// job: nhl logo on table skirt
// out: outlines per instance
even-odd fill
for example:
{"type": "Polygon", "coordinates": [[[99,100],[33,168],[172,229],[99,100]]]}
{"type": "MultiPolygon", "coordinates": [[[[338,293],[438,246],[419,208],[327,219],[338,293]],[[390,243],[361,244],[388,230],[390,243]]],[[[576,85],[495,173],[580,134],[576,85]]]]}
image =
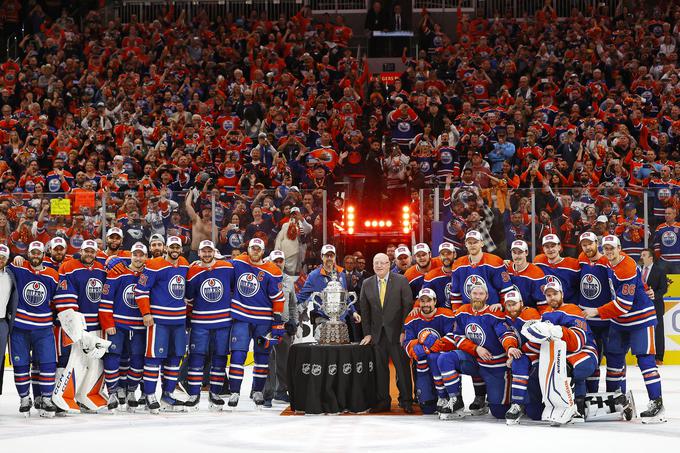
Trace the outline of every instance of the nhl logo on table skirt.
{"type": "Polygon", "coordinates": [[[601,286],[600,282],[594,275],[590,274],[585,274],[581,279],[581,292],[586,298],[591,300],[595,299],[600,295],[601,291],[601,286]]]}
{"type": "Polygon", "coordinates": [[[471,323],[466,326],[465,331],[465,336],[476,344],[482,346],[484,345],[485,341],[485,333],[483,329],[477,323],[471,323]]]}
{"type": "Polygon", "coordinates": [[[200,292],[205,301],[212,303],[219,302],[222,298],[224,293],[222,281],[214,278],[209,278],[202,283],[200,288],[200,292]]]}
{"type": "Polygon", "coordinates": [[[25,286],[22,293],[23,297],[27,304],[31,306],[36,307],[40,305],[46,300],[47,296],[47,290],[45,286],[42,282],[36,281],[32,281],[25,286]]]}
{"type": "Polygon", "coordinates": [[[373,372],[374,368],[374,364],[373,361],[369,361],[369,372],[373,372]]]}
{"type": "Polygon", "coordinates": [[[310,373],[311,365],[308,363],[303,363],[301,370],[303,374],[307,375],[310,373]]]}
{"type": "Polygon", "coordinates": [[[139,307],[136,303],[134,294],[135,284],[130,284],[124,289],[123,294],[123,300],[126,306],[127,306],[133,309],[137,309],[139,307]]]}
{"type": "Polygon", "coordinates": [[[177,275],[172,277],[172,278],[168,283],[168,291],[171,296],[176,299],[183,299],[185,294],[185,279],[181,275],[177,275]]]}
{"type": "Polygon", "coordinates": [[[315,376],[319,376],[321,373],[321,365],[317,364],[313,364],[311,370],[312,375],[315,376]]]}
{"type": "Polygon", "coordinates": [[[87,298],[93,303],[98,303],[101,299],[102,294],[103,286],[102,282],[98,279],[94,278],[90,278],[87,282],[86,291],[87,298]]]}
{"type": "Polygon", "coordinates": [[[343,364],[343,374],[348,375],[350,374],[352,370],[352,366],[351,363],[347,363],[343,364]]]}
{"type": "Polygon", "coordinates": [[[237,288],[239,293],[244,297],[252,297],[259,291],[260,287],[260,283],[254,274],[250,273],[243,273],[239,278],[237,282],[237,288]]]}
{"type": "Polygon", "coordinates": [[[356,365],[356,372],[360,374],[363,372],[363,362],[357,362],[356,365]]]}
{"type": "Polygon", "coordinates": [[[328,374],[332,376],[334,376],[337,372],[337,365],[335,364],[330,364],[328,367],[328,374]]]}

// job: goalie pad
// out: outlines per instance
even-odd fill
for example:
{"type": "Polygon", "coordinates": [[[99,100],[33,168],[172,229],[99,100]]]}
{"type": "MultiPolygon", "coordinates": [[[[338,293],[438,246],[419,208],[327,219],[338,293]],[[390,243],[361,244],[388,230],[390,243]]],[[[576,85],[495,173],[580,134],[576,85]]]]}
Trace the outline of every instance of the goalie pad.
{"type": "Polygon", "coordinates": [[[541,346],[539,365],[539,381],[545,407],[541,418],[556,424],[564,424],[570,421],[577,410],[567,371],[566,350],[566,343],[558,339],[550,341],[544,341],[541,346]]]}
{"type": "Polygon", "coordinates": [[[72,309],[69,309],[57,314],[57,316],[61,324],[62,332],[66,337],[63,342],[64,347],[77,342],[82,338],[83,333],[87,331],[87,325],[83,314],[72,309]]]}
{"type": "Polygon", "coordinates": [[[57,374],[52,398],[56,406],[64,410],[79,410],[80,404],[89,410],[96,411],[107,405],[107,398],[104,389],[104,367],[101,359],[112,342],[99,337],[100,331],[94,332],[84,332],[80,340],[71,349],[69,360],[65,368],[57,370],[57,374]]]}
{"type": "MultiPolygon", "coordinates": [[[[624,406],[620,403],[622,392],[604,392],[600,393],[590,393],[586,395],[585,402],[586,406],[585,421],[616,421],[624,419],[624,406]]],[[[632,392],[628,391],[627,399],[632,409],[633,417],[635,417],[635,411],[632,392]]]]}

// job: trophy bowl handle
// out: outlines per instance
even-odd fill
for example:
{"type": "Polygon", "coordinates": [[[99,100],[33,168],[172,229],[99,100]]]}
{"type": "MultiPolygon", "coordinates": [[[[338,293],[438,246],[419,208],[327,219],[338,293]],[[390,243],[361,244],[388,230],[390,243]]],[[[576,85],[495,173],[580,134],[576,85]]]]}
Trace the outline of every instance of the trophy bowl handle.
{"type": "Polygon", "coordinates": [[[317,300],[321,295],[321,293],[317,291],[318,292],[313,292],[309,297],[309,298],[307,302],[308,304],[310,300],[311,301],[314,307],[320,309],[322,308],[322,303],[317,300]]]}
{"type": "Polygon", "coordinates": [[[356,292],[348,292],[347,299],[349,301],[350,301],[347,306],[347,308],[348,308],[354,305],[358,300],[358,298],[356,292]]]}

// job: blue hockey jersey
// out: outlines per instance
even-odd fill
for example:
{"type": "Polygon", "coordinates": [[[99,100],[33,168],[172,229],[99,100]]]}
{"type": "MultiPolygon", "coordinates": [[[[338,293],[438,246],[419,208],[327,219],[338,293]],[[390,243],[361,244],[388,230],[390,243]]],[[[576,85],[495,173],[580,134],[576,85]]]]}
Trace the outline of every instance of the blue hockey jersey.
{"type": "Polygon", "coordinates": [[[13,272],[16,280],[16,290],[18,297],[18,302],[13,326],[27,330],[32,330],[53,326],[53,320],[52,301],[57,289],[59,277],[55,270],[47,267],[40,271],[35,271],[27,260],[22,266],[8,265],[13,272]]]}
{"type": "Polygon", "coordinates": [[[189,316],[192,326],[198,326],[208,329],[214,329],[228,327],[231,323],[231,295],[234,277],[234,269],[232,263],[218,259],[209,269],[197,263],[191,265],[187,274],[187,287],[186,298],[189,316]]]}
{"type": "MultiPolygon", "coordinates": [[[[591,262],[585,254],[581,253],[579,257],[580,269],[580,280],[578,304],[580,308],[598,308],[610,302],[613,297],[609,283],[609,274],[610,270],[607,258],[603,256],[595,262],[591,262]]],[[[599,316],[587,319],[588,324],[592,326],[605,327],[609,325],[609,320],[602,320],[599,316]]]]}
{"type": "Polygon", "coordinates": [[[78,259],[72,259],[63,263],[59,271],[60,276],[58,289],[54,299],[56,309],[60,312],[70,309],[81,312],[85,318],[88,331],[100,330],[99,317],[99,304],[101,300],[104,283],[106,279],[106,272],[101,264],[95,260],[88,268],[78,259]]]}
{"type": "Polygon", "coordinates": [[[509,263],[506,268],[513,285],[521,295],[523,302],[526,307],[532,307],[542,311],[546,309],[546,301],[543,292],[543,288],[546,283],[545,276],[542,270],[534,264],[528,263],[527,267],[521,271],[517,271],[512,263],[509,263]]]}
{"type": "Polygon", "coordinates": [[[135,299],[135,287],[142,272],[136,272],[126,267],[121,270],[117,269],[113,269],[108,272],[106,281],[102,293],[102,298],[99,309],[99,319],[103,330],[113,327],[125,330],[141,330],[145,329],[140,311],[135,299]]]}
{"type": "Polygon", "coordinates": [[[489,306],[502,302],[502,296],[512,289],[512,283],[510,277],[507,272],[503,260],[494,254],[484,253],[482,259],[476,264],[471,264],[469,256],[463,256],[454,261],[451,284],[451,307],[455,312],[461,305],[470,303],[470,291],[474,286],[483,284],[487,287],[489,298],[487,302],[489,306]]]}
{"type": "Polygon", "coordinates": [[[562,258],[559,262],[553,264],[549,263],[547,256],[543,254],[535,256],[534,263],[544,272],[547,284],[555,277],[560,282],[563,289],[563,293],[564,301],[568,303],[576,303],[578,300],[578,295],[580,272],[579,263],[577,259],[569,257],[562,258]]]}
{"type": "Polygon", "coordinates": [[[172,325],[184,324],[186,319],[186,303],[184,299],[186,291],[186,277],[189,265],[183,257],[179,258],[177,265],[173,265],[163,257],[159,257],[149,260],[146,264],[145,269],[139,279],[135,289],[135,299],[142,315],[151,314],[155,322],[159,324],[172,325]]]}
{"type": "Polygon", "coordinates": [[[273,314],[282,312],[285,300],[282,290],[282,272],[276,265],[270,262],[259,264],[253,264],[247,254],[243,254],[232,260],[234,271],[234,289],[231,302],[231,314],[233,319],[254,324],[270,324],[274,319],[273,314]]]}

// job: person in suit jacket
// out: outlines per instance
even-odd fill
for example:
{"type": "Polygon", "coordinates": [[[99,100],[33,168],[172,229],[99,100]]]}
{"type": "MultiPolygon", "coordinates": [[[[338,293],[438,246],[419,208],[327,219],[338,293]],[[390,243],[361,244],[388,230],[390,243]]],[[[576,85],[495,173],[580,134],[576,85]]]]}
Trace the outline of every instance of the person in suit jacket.
{"type": "Polygon", "coordinates": [[[9,248],[4,245],[0,245],[0,394],[2,394],[5,358],[5,354],[9,337],[12,327],[18,301],[18,294],[16,288],[16,281],[13,273],[10,268],[6,266],[8,262],[10,254],[9,248]]]}
{"type": "Polygon", "coordinates": [[[375,274],[363,281],[360,296],[360,309],[364,335],[361,345],[374,344],[378,346],[386,365],[390,357],[394,364],[399,392],[399,405],[408,413],[413,413],[413,393],[409,361],[401,345],[404,320],[413,307],[412,293],[407,279],[402,275],[389,272],[389,257],[382,252],[374,256],[373,265],[375,274]]]}
{"type": "Polygon", "coordinates": [[[655,328],[655,347],[656,351],[655,358],[658,365],[662,365],[665,351],[665,337],[663,316],[665,312],[664,297],[668,289],[668,281],[666,277],[667,273],[662,262],[654,260],[654,250],[643,250],[641,254],[641,270],[643,282],[648,286],[647,293],[654,303],[657,317],[657,325],[655,328]]]}
{"type": "Polygon", "coordinates": [[[397,3],[393,8],[393,13],[390,17],[390,25],[389,27],[390,31],[410,31],[410,25],[407,20],[403,13],[401,5],[397,3]]]}
{"type": "Polygon", "coordinates": [[[372,5],[370,10],[367,13],[365,23],[365,29],[372,31],[380,31],[387,30],[389,25],[387,16],[386,11],[383,7],[383,3],[382,0],[375,0],[372,5]]]}

